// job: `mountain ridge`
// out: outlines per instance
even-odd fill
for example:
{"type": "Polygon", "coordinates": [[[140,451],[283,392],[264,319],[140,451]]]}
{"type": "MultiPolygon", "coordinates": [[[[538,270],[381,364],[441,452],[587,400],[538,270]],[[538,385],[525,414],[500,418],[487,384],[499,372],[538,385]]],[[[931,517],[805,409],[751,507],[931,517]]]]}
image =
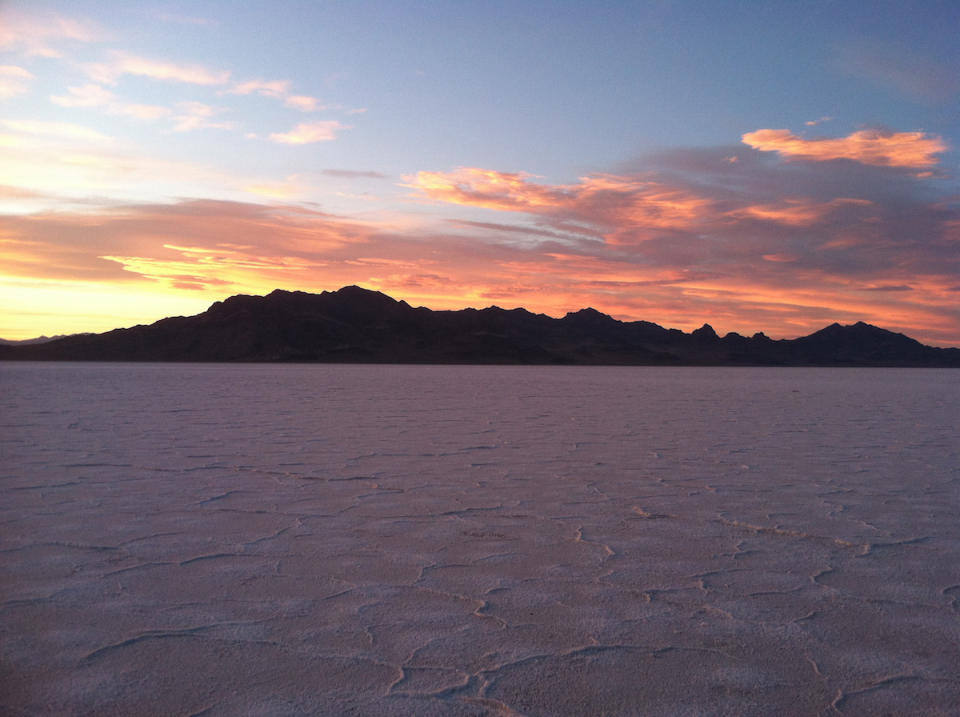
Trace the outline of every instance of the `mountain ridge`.
{"type": "Polygon", "coordinates": [[[749,338],[731,331],[722,337],[707,323],[689,334],[645,321],[621,321],[590,307],[570,312],[561,318],[493,306],[481,309],[439,310],[411,306],[380,292],[353,286],[318,294],[277,289],[264,296],[236,295],[214,303],[203,313],[188,317],[169,317],[150,324],[92,334],[78,334],[36,344],[0,345],[0,360],[401,363],[480,364],[863,366],[907,366],[960,367],[960,349],[926,346],[910,337],[861,322],[846,326],[835,323],[801,338],[772,340],[760,331],[749,338]]]}

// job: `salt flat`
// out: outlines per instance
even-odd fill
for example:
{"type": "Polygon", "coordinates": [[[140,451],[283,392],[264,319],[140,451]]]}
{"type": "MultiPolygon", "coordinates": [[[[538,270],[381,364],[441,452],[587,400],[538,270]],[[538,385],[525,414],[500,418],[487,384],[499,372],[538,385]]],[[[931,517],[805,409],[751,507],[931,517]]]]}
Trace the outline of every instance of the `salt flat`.
{"type": "Polygon", "coordinates": [[[0,365],[0,710],[3,714],[274,715],[592,715],[596,714],[705,715],[955,714],[960,700],[960,490],[960,383],[956,371],[889,369],[768,369],[59,364],[0,365]]]}

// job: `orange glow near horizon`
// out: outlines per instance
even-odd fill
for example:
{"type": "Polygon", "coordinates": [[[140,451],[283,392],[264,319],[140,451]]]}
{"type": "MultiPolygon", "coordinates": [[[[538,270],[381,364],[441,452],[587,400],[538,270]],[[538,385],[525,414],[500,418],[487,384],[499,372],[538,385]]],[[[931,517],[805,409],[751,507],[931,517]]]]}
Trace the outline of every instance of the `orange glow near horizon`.
{"type": "MultiPolygon", "coordinates": [[[[671,252],[669,240],[632,245],[592,240],[562,250],[559,245],[523,248],[436,234],[436,227],[351,222],[301,208],[216,202],[189,202],[95,213],[53,213],[16,220],[0,217],[0,306],[30,305],[30,310],[6,311],[0,337],[11,339],[109,329],[154,321],[168,315],[201,313],[213,302],[238,293],[265,294],[276,288],[320,292],[355,283],[434,310],[496,305],[558,316],[590,306],[622,320],[645,320],[688,331],[708,322],[720,332],[764,333],[776,339],[808,334],[832,322],[868,321],[936,345],[960,344],[956,326],[937,312],[955,293],[947,277],[922,283],[902,271],[878,273],[867,283],[804,268],[802,255],[772,251],[724,268],[687,266],[688,256],[648,265],[634,260],[652,246],[671,252]],[[70,247],[58,242],[70,235],[86,238],[70,247]]],[[[705,222],[774,221],[800,230],[833,211],[871,209],[866,201],[840,199],[822,204],[793,200],[773,206],[757,205],[696,220],[705,222]]],[[[630,200],[601,216],[629,222],[646,221],[646,213],[635,214],[630,200]]],[[[691,220],[682,201],[669,220],[680,226],[691,220]]],[[[644,203],[651,192],[648,182],[636,182],[634,188],[644,203]]],[[[627,183],[604,178],[597,183],[622,191],[627,183]]],[[[508,184],[513,192],[526,191],[522,179],[508,184]]],[[[654,226],[664,218],[660,215],[648,219],[654,226]]]]}
{"type": "MultiPolygon", "coordinates": [[[[815,184],[803,191],[744,194],[655,174],[592,174],[568,184],[539,183],[531,174],[467,167],[447,172],[423,171],[408,177],[402,186],[417,192],[407,203],[494,213],[494,221],[463,221],[398,211],[361,220],[326,213],[307,205],[195,199],[150,204],[95,203],[73,209],[0,215],[0,336],[9,339],[111,329],[184,313],[196,313],[234,293],[265,294],[277,288],[322,292],[355,283],[434,310],[496,305],[558,316],[589,306],[623,320],[644,320],[687,331],[709,322],[718,330],[785,338],[806,334],[833,322],[867,321],[935,345],[960,345],[960,327],[950,314],[960,284],[948,268],[960,223],[951,204],[910,204],[919,222],[932,222],[925,255],[894,233],[902,215],[865,196],[823,196],[815,184]]],[[[901,133],[897,142],[921,142],[910,153],[896,153],[889,142],[857,156],[868,165],[879,151],[888,166],[925,162],[935,147],[916,133],[901,133]]],[[[841,156],[839,145],[779,145],[784,158],[841,156]]],[[[250,186],[251,191],[282,198],[298,188],[294,176],[283,184],[250,186]]],[[[744,173],[752,169],[723,159],[724,171],[744,173]]],[[[32,192],[12,186],[8,195],[30,201],[32,192]]]]}

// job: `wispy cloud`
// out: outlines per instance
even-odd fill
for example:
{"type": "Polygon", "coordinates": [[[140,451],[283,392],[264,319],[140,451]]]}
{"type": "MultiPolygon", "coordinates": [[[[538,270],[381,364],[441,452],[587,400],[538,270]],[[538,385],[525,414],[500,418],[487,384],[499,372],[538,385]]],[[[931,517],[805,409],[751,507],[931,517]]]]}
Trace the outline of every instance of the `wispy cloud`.
{"type": "Polygon", "coordinates": [[[878,130],[860,130],[845,137],[804,139],[785,129],[761,129],[742,135],[742,142],[761,151],[776,152],[786,159],[817,161],[846,159],[874,166],[917,168],[932,167],[939,162],[935,155],[947,151],[947,145],[941,138],[921,132],[889,132],[878,130]]]}
{"type": "Polygon", "coordinates": [[[289,107],[305,112],[313,112],[328,109],[325,105],[320,104],[320,101],[315,97],[303,95],[289,95],[284,100],[284,104],[289,107]]]}
{"type": "Polygon", "coordinates": [[[72,123],[31,120],[3,120],[2,124],[10,129],[24,134],[48,136],[62,139],[99,142],[110,141],[110,137],[88,127],[72,123]]]}
{"type": "Polygon", "coordinates": [[[292,83],[288,80],[265,80],[255,79],[234,83],[230,88],[220,91],[219,94],[249,95],[255,94],[281,100],[285,106],[304,112],[315,112],[330,109],[343,109],[339,107],[322,104],[318,98],[312,96],[299,94],[291,94],[292,83]]]}
{"type": "Polygon", "coordinates": [[[787,198],[779,202],[766,204],[755,204],[729,211],[724,215],[731,218],[766,221],[793,227],[808,227],[824,221],[827,215],[835,210],[848,209],[852,206],[870,207],[874,202],[865,199],[839,198],[826,202],[819,202],[801,198],[787,198]]]}
{"type": "Polygon", "coordinates": [[[0,48],[13,51],[20,51],[30,56],[53,58],[62,57],[61,45],[72,43],[92,43],[107,39],[107,34],[97,25],[91,21],[74,19],[52,12],[33,14],[28,14],[0,7],[0,48]]]}
{"type": "Polygon", "coordinates": [[[173,128],[175,132],[186,132],[204,129],[213,129],[230,130],[236,128],[236,122],[229,120],[219,120],[214,118],[227,110],[223,108],[215,107],[198,102],[182,102],[177,105],[178,114],[173,117],[175,123],[173,128]]]}
{"type": "Polygon", "coordinates": [[[173,113],[169,108],[157,105],[150,105],[123,101],[112,92],[95,83],[81,86],[69,87],[67,93],[63,95],[56,95],[49,97],[52,103],[65,107],[98,108],[109,114],[134,117],[139,119],[152,120],[168,116],[173,113]]]}
{"type": "Polygon", "coordinates": [[[476,168],[460,168],[452,172],[421,172],[407,179],[407,185],[422,192],[426,197],[440,201],[499,210],[532,213],[549,217],[553,226],[584,235],[600,237],[614,243],[630,243],[651,238],[665,231],[686,229],[714,214],[710,210],[713,200],[695,194],[683,188],[637,177],[610,175],[594,175],[581,178],[576,185],[546,185],[531,181],[531,175],[476,168]]]}
{"type": "Polygon", "coordinates": [[[0,99],[6,99],[26,92],[29,84],[30,80],[34,79],[34,75],[25,69],[21,67],[13,65],[0,65],[0,99]]]}
{"type": "Polygon", "coordinates": [[[339,131],[351,128],[335,120],[328,120],[298,124],[290,131],[283,133],[274,133],[269,136],[271,140],[278,143],[300,145],[335,140],[339,131]]]}
{"type": "Polygon", "coordinates": [[[321,170],[321,174],[334,177],[346,179],[383,179],[388,176],[378,171],[363,171],[331,168],[321,170]]]}
{"type": "Polygon", "coordinates": [[[109,62],[86,65],[87,74],[98,83],[107,84],[115,84],[118,78],[125,74],[147,77],[156,80],[210,86],[227,84],[231,72],[224,70],[216,70],[195,64],[182,64],[169,61],[146,58],[125,52],[116,51],[111,54],[109,62]]]}
{"type": "Polygon", "coordinates": [[[279,98],[283,98],[287,96],[289,92],[291,84],[290,80],[274,80],[268,81],[255,79],[241,82],[237,82],[227,89],[220,92],[223,94],[229,94],[244,95],[257,94],[270,97],[279,98]]]}

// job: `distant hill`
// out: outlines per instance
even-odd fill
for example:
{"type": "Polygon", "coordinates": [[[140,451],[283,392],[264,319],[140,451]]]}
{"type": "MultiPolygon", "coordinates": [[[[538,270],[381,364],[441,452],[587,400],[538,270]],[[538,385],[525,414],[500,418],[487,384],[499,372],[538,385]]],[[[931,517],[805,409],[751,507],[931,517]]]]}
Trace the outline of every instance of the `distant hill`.
{"type": "Polygon", "coordinates": [[[16,340],[0,338],[0,345],[24,345],[45,343],[69,336],[84,335],[92,335],[90,334],[73,334],[69,335],[57,335],[50,337],[44,336],[28,339],[16,340]]]}
{"type": "Polygon", "coordinates": [[[960,367],[960,349],[928,347],[904,335],[859,322],[850,326],[832,325],[803,338],[773,341],[761,333],[748,338],[732,332],[720,338],[708,324],[688,334],[644,321],[622,322],[588,307],[558,319],[520,309],[506,310],[496,307],[450,311],[416,308],[378,292],[352,286],[317,294],[277,290],[264,297],[238,295],[212,305],[206,312],[195,316],[169,318],[150,324],[98,334],[81,334],[28,345],[0,345],[0,360],[398,363],[652,365],[887,366],[960,367]]]}

